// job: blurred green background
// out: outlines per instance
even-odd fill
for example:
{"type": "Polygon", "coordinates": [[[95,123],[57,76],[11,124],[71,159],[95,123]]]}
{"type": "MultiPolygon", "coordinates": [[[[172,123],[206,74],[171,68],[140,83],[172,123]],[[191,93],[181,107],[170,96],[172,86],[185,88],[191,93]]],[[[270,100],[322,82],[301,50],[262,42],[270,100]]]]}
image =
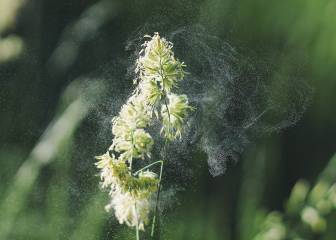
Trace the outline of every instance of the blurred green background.
{"type": "MultiPolygon", "coordinates": [[[[255,143],[249,145],[238,163],[230,166],[225,175],[214,178],[209,174],[206,160],[201,157],[195,162],[194,181],[191,187],[177,194],[173,207],[166,209],[161,221],[161,239],[199,239],[214,240],[239,239],[243,240],[256,239],[274,240],[281,239],[336,239],[336,203],[327,211],[324,205],[332,201],[332,184],[336,182],[336,158],[332,156],[336,151],[336,94],[336,1],[332,0],[190,0],[152,1],[76,0],[0,0],[0,239],[134,239],[134,231],[118,224],[111,214],[104,212],[107,194],[100,193],[93,156],[103,152],[110,142],[109,121],[97,123],[93,113],[101,99],[111,98],[111,103],[121,101],[97,83],[93,87],[84,79],[107,78],[111,71],[125,71],[110,62],[126,55],[125,44],[130,35],[154,16],[166,17],[178,27],[187,24],[200,23],[212,34],[219,36],[248,56],[250,51],[257,57],[269,59],[271,65],[284,75],[297,74],[306,80],[314,89],[313,97],[307,111],[296,125],[280,132],[259,137],[255,143]],[[106,131],[96,129],[102,124],[106,124],[106,131]],[[314,214],[308,207],[315,209],[321,221],[314,214]],[[308,193],[308,185],[312,186],[312,192],[308,193]],[[106,133],[98,136],[97,131],[106,133]]],[[[128,92],[132,84],[123,79],[117,79],[117,91],[128,92]]],[[[113,113],[109,110],[103,109],[105,115],[113,113]]]]}

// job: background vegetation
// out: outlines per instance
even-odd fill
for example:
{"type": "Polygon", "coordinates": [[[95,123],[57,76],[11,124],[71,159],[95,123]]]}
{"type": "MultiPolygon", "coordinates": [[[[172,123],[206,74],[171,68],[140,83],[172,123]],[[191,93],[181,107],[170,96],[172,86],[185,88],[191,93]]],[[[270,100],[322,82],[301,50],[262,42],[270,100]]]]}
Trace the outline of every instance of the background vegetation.
{"type": "MultiPolygon", "coordinates": [[[[126,56],[125,45],[131,34],[154,17],[165,18],[171,25],[182,26],[199,22],[211,33],[227,41],[244,55],[264,59],[284,76],[298,75],[313,87],[314,91],[310,106],[297,124],[283,131],[261,136],[244,151],[239,162],[229,167],[225,175],[214,178],[209,174],[205,158],[201,156],[193,161],[193,184],[177,194],[174,206],[166,209],[162,220],[161,239],[236,239],[247,240],[252,239],[262,232],[269,212],[276,211],[284,214],[285,226],[301,233],[301,239],[336,239],[336,216],[334,210],[326,217],[327,227],[322,231],[314,231],[295,216],[291,217],[286,203],[296,182],[303,178],[313,187],[322,180],[330,185],[336,181],[336,167],[333,155],[336,151],[336,116],[335,111],[336,69],[336,2],[332,0],[285,0],[281,1],[265,0],[195,0],[163,1],[145,0],[141,1],[93,0],[0,0],[0,235],[1,239],[134,239],[134,232],[118,224],[103,208],[107,196],[99,191],[97,172],[93,164],[93,155],[102,153],[111,140],[109,120],[103,116],[112,116],[123,99],[116,99],[113,91],[130,92],[131,82],[124,78],[109,78],[116,72],[120,72],[125,76],[126,70],[115,64],[115,60],[126,56]],[[99,79],[112,79],[108,92],[99,79]],[[299,230],[293,222],[299,223],[299,230]]],[[[278,231],[273,239],[281,239],[278,231]]],[[[323,191],[317,195],[322,199],[323,191]]]]}

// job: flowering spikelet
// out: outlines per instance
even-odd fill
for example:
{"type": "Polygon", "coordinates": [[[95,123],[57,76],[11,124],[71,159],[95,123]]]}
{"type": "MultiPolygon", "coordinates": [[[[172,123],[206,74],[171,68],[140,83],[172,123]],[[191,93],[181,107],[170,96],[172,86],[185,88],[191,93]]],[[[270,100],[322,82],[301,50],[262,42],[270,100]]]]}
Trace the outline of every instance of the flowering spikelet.
{"type": "Polygon", "coordinates": [[[151,124],[154,113],[162,125],[162,135],[169,140],[174,140],[181,137],[187,116],[192,108],[188,104],[188,99],[186,95],[176,95],[172,91],[184,77],[184,63],[176,59],[172,50],[173,44],[156,34],[143,44],[143,48],[137,61],[136,73],[138,77],[135,82],[137,86],[132,95],[122,107],[118,115],[112,119],[112,132],[114,137],[108,152],[101,156],[95,158],[99,161],[95,164],[100,171],[101,183],[102,188],[109,189],[111,200],[105,209],[113,211],[120,224],[124,224],[142,230],[148,222],[150,212],[153,207],[151,199],[154,193],[158,192],[161,179],[162,165],[159,179],[157,173],[147,170],[153,165],[162,161],[155,162],[135,172],[131,169],[133,160],[138,159],[150,158],[154,140],[146,130],[151,124]]]}
{"type": "Polygon", "coordinates": [[[144,49],[140,52],[141,56],[139,58],[137,62],[137,71],[139,72],[139,76],[142,81],[149,82],[157,83],[163,91],[170,92],[172,88],[177,86],[178,81],[183,79],[185,73],[183,69],[185,67],[184,63],[176,59],[172,50],[173,44],[165,39],[160,37],[158,33],[155,33],[153,37],[149,38],[152,39],[143,45],[144,49]]]}
{"type": "Polygon", "coordinates": [[[148,223],[149,218],[149,214],[151,206],[148,198],[144,197],[135,197],[127,192],[115,192],[112,196],[111,203],[106,206],[106,210],[114,209],[115,215],[120,224],[126,223],[130,227],[134,227],[138,226],[140,230],[144,230],[144,226],[148,223]]]}
{"type": "Polygon", "coordinates": [[[168,96],[169,101],[168,105],[164,105],[161,109],[162,122],[163,124],[161,132],[163,132],[166,138],[172,140],[177,138],[181,138],[184,124],[188,111],[192,109],[193,108],[188,105],[188,99],[186,95],[182,95],[170,94],[168,96]]]}
{"type": "Polygon", "coordinates": [[[96,159],[101,160],[96,163],[97,168],[101,169],[101,173],[100,174],[102,182],[101,184],[103,188],[107,188],[109,187],[112,189],[116,189],[125,178],[128,173],[128,169],[126,164],[122,161],[120,161],[109,155],[109,153],[105,153],[104,155],[96,157],[96,159]]]}

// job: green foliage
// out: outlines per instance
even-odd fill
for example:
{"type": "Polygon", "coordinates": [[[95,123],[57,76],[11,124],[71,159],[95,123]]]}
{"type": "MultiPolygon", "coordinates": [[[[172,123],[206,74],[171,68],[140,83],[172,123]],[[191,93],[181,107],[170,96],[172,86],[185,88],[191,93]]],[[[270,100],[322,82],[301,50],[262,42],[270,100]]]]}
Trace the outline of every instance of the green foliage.
{"type": "MultiPolygon", "coordinates": [[[[311,239],[334,240],[336,235],[335,186],[336,161],[331,161],[320,177],[316,177],[335,150],[335,101],[336,27],[335,0],[271,1],[267,0],[143,1],[113,1],[109,0],[87,1],[45,0],[38,1],[0,0],[0,202],[0,240],[86,239],[134,239],[134,233],[104,212],[101,206],[109,200],[97,188],[98,179],[91,154],[104,151],[110,131],[106,129],[113,109],[122,101],[118,94],[129,91],[130,85],[124,78],[126,67],[120,62],[108,64],[125,55],[124,44],[133,31],[141,26],[164,19],[169,24],[154,30],[165,33],[167,29],[198,23],[205,25],[207,31],[224,39],[248,57],[252,51],[253,59],[265,59],[267,71],[277,80],[293,76],[312,82],[315,94],[310,107],[297,126],[272,136],[250,148],[240,162],[228,168],[226,175],[215,179],[209,177],[203,154],[196,150],[183,181],[187,187],[183,193],[172,196],[164,192],[164,197],[182,204],[168,205],[161,220],[165,230],[161,232],[161,239],[225,240],[280,239],[285,235],[289,239],[311,239]],[[109,86],[102,86],[108,93],[108,98],[100,91],[89,91],[94,98],[79,98],[87,87],[86,78],[91,82],[93,78],[103,79],[109,86]],[[67,89],[67,84],[74,80],[78,83],[67,89]],[[66,87],[66,99],[61,94],[66,87]]],[[[163,102],[168,95],[162,89],[180,91],[172,86],[185,76],[184,64],[158,45],[160,51],[153,52],[149,59],[158,59],[159,53],[167,59],[161,67],[145,60],[146,76],[155,78],[155,81],[143,82],[143,90],[150,104],[160,106],[152,115],[167,119],[169,106],[163,102]],[[158,74],[162,68],[167,75],[158,74]]],[[[123,119],[132,119],[137,128],[145,128],[149,120],[147,115],[137,115],[143,106],[134,100],[123,107],[113,133],[128,143],[132,141],[132,135],[123,119]]],[[[129,180],[134,188],[152,188],[157,179],[152,176],[149,181],[144,171],[129,180]]],[[[174,125],[166,121],[164,133],[177,138],[181,123],[178,116],[184,112],[180,109],[174,125]]],[[[146,144],[141,146],[142,138],[134,150],[137,156],[146,158],[152,142],[143,134],[146,144]]],[[[274,86],[279,100],[291,105],[292,100],[287,98],[290,88],[280,88],[280,83],[274,86]]],[[[173,161],[165,179],[168,183],[175,181],[172,172],[178,172],[181,166],[173,161]]],[[[125,163],[118,171],[127,171],[125,163]]],[[[125,142],[121,142],[120,150],[124,149],[125,142]]],[[[147,238],[147,232],[139,235],[147,238]]],[[[208,105],[213,110],[218,106],[208,105]]],[[[212,91],[218,91],[215,85],[212,91]]]]}
{"type": "Polygon", "coordinates": [[[286,210],[284,213],[272,212],[267,215],[261,225],[259,233],[253,238],[256,240],[270,239],[274,240],[297,239],[315,239],[316,235],[322,236],[325,235],[328,225],[332,223],[329,215],[336,213],[336,204],[335,200],[336,190],[336,178],[330,179],[326,182],[326,172],[330,172],[336,164],[336,154],[330,161],[323,174],[321,174],[320,179],[310,191],[309,186],[306,181],[298,181],[295,185],[286,204],[286,210]]]}

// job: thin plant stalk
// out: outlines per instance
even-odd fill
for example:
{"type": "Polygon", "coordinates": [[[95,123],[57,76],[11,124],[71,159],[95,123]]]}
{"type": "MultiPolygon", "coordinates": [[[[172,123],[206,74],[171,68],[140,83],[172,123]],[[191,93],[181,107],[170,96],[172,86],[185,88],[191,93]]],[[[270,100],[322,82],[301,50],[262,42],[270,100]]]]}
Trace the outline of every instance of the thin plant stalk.
{"type": "Polygon", "coordinates": [[[134,173],[135,177],[137,175],[143,171],[157,164],[160,164],[160,170],[158,186],[157,196],[156,197],[155,210],[152,222],[151,235],[152,238],[154,235],[155,226],[156,222],[156,216],[158,211],[160,195],[161,184],[163,169],[163,160],[161,160],[152,163],[140,169],[134,173]]]}
{"type": "Polygon", "coordinates": [[[157,161],[161,163],[160,169],[160,173],[159,178],[157,194],[156,199],[155,210],[152,223],[151,236],[152,237],[154,236],[154,232],[156,223],[156,217],[158,210],[159,206],[160,192],[162,176],[163,168],[163,161],[157,161]]]}
{"type": "Polygon", "coordinates": [[[140,169],[133,174],[134,175],[136,176],[137,175],[141,172],[149,168],[154,165],[159,164],[161,164],[161,167],[162,169],[163,161],[161,160],[154,162],[140,169]]]}
{"type": "MultiPolygon", "coordinates": [[[[135,215],[136,217],[136,223],[137,221],[136,226],[136,240],[140,240],[139,231],[139,223],[138,218],[136,213],[135,215]]],[[[135,213],[137,212],[136,208],[136,204],[135,203],[134,208],[135,213]]]]}

